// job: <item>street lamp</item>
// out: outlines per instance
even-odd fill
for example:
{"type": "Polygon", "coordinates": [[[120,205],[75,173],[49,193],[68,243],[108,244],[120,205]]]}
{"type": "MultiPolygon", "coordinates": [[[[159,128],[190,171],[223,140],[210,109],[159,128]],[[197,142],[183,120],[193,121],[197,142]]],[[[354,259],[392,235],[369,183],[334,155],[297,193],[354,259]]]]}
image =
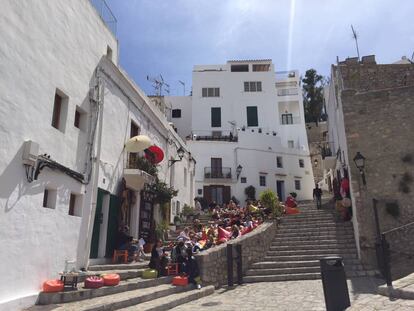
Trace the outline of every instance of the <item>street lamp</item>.
{"type": "Polygon", "coordinates": [[[365,172],[364,173],[365,163],[365,157],[358,151],[355,156],[353,160],[357,168],[358,168],[362,178],[363,185],[366,185],[365,172]]]}
{"type": "Polygon", "coordinates": [[[168,167],[170,167],[175,163],[181,161],[184,156],[185,151],[184,150],[181,146],[177,149],[177,151],[178,159],[173,159],[169,160],[168,165],[168,167]]]}
{"type": "Polygon", "coordinates": [[[237,179],[237,181],[239,177],[243,168],[243,167],[239,164],[236,169],[236,173],[237,179]]]}

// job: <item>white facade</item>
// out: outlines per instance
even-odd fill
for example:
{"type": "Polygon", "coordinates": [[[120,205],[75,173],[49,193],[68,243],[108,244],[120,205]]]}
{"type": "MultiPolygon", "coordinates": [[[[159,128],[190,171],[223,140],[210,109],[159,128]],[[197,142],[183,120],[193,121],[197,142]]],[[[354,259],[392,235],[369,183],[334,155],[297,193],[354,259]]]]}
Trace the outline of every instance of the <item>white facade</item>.
{"type": "MultiPolygon", "coordinates": [[[[298,72],[275,73],[271,60],[253,60],[251,61],[231,61],[223,65],[210,65],[194,66],[191,109],[191,133],[184,132],[185,137],[189,136],[188,144],[192,153],[197,160],[196,179],[196,195],[219,202],[228,200],[232,196],[243,202],[246,198],[243,189],[252,184],[256,189],[256,197],[265,188],[276,190],[283,200],[289,192],[297,192],[299,200],[312,199],[313,176],[309,153],[298,72]],[[239,164],[243,169],[238,177],[236,171],[239,164]],[[279,168],[276,161],[279,156],[279,163],[279,168]],[[209,190],[209,194],[203,193],[209,190]]],[[[177,122],[172,119],[180,134],[184,131],[180,126],[183,122],[177,122]]],[[[171,101],[173,109],[180,106],[177,98],[171,101]]]]}
{"type": "MultiPolygon", "coordinates": [[[[44,280],[58,277],[58,272],[63,270],[66,260],[76,260],[78,267],[87,267],[97,202],[97,187],[106,191],[110,195],[116,196],[121,178],[129,177],[136,187],[144,179],[137,170],[127,171],[125,165],[128,155],[123,150],[124,143],[128,139],[131,119],[138,124],[142,134],[147,134],[165,153],[165,158],[160,166],[160,179],[169,183],[171,179],[179,193],[175,199],[191,205],[194,187],[190,185],[194,171],[194,162],[183,142],[171,128],[164,115],[151,106],[148,97],[117,67],[118,57],[118,42],[88,1],[68,1],[60,0],[35,2],[5,0],[0,11],[0,43],[0,197],[0,244],[2,248],[0,255],[2,281],[0,285],[0,310],[15,310],[34,303],[44,280]],[[37,178],[29,183],[27,176],[32,176],[30,167],[27,172],[22,159],[24,144],[29,139],[40,147],[34,156],[46,154],[70,174],[76,173],[77,179],[71,177],[60,169],[43,168],[37,178]],[[181,146],[186,150],[183,160],[174,164],[174,177],[168,167],[168,159],[176,157],[176,149],[181,146]],[[61,98],[59,122],[52,126],[56,98],[61,98]],[[73,201],[74,212],[70,215],[70,205],[73,201]]],[[[107,229],[109,197],[104,197],[103,203],[101,233],[99,237],[99,258],[104,257],[107,229]]],[[[139,196],[132,210],[131,228],[135,237],[138,231],[139,196]]]]}

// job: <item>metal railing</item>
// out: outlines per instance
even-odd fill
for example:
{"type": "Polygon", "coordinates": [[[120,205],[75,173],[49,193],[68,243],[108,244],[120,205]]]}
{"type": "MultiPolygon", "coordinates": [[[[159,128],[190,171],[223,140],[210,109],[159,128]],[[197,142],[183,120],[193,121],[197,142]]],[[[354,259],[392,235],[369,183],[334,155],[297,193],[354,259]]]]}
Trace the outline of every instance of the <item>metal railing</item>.
{"type": "Polygon", "coordinates": [[[282,79],[295,78],[296,76],[296,71],[294,70],[290,70],[292,71],[279,71],[275,72],[276,78],[278,80],[282,79]]]}
{"type": "Polygon", "coordinates": [[[231,168],[229,167],[205,167],[204,170],[204,177],[207,179],[211,178],[216,179],[231,179],[232,177],[231,168]]]}
{"type": "Polygon", "coordinates": [[[233,131],[224,131],[218,130],[216,131],[196,131],[192,132],[191,139],[191,140],[202,141],[219,141],[236,142],[238,141],[238,137],[231,132],[233,131]]]}
{"type": "Polygon", "coordinates": [[[108,5],[107,4],[105,0],[89,0],[90,2],[94,7],[104,22],[114,35],[116,36],[117,28],[117,20],[115,16],[108,5]]]}

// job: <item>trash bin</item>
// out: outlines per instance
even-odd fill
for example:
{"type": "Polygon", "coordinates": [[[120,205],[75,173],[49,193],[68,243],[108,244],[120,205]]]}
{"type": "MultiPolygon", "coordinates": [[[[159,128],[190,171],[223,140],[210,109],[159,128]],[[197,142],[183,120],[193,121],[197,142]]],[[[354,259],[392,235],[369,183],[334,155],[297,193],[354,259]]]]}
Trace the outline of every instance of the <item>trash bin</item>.
{"type": "Polygon", "coordinates": [[[336,256],[326,257],[320,259],[320,263],[321,275],[324,293],[326,307],[327,311],[340,311],[344,310],[351,305],[349,296],[348,289],[344,267],[342,257],[336,256]]]}

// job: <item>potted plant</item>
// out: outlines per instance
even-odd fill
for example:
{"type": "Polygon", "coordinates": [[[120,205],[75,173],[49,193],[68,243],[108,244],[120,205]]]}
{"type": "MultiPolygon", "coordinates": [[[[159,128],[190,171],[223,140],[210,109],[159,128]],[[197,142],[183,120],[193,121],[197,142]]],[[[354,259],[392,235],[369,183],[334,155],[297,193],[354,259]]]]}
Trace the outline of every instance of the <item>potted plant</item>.
{"type": "Polygon", "coordinates": [[[175,215],[174,218],[173,223],[174,221],[175,226],[179,226],[182,222],[182,220],[180,216],[179,215],[175,215]]]}
{"type": "Polygon", "coordinates": [[[186,216],[186,220],[188,221],[192,221],[193,219],[194,213],[194,209],[188,205],[186,204],[184,204],[182,213],[185,218],[186,216]]]}
{"type": "Polygon", "coordinates": [[[264,207],[271,210],[271,212],[272,218],[276,218],[281,216],[282,214],[282,207],[275,192],[270,189],[264,190],[266,191],[261,192],[259,198],[261,202],[264,207]]]}
{"type": "Polygon", "coordinates": [[[255,200],[255,198],[256,190],[254,186],[251,185],[245,188],[245,193],[247,197],[247,200],[255,200]]]}
{"type": "Polygon", "coordinates": [[[165,221],[162,221],[156,225],[155,234],[156,232],[156,239],[158,240],[160,239],[164,241],[168,239],[169,224],[165,221]]]}

